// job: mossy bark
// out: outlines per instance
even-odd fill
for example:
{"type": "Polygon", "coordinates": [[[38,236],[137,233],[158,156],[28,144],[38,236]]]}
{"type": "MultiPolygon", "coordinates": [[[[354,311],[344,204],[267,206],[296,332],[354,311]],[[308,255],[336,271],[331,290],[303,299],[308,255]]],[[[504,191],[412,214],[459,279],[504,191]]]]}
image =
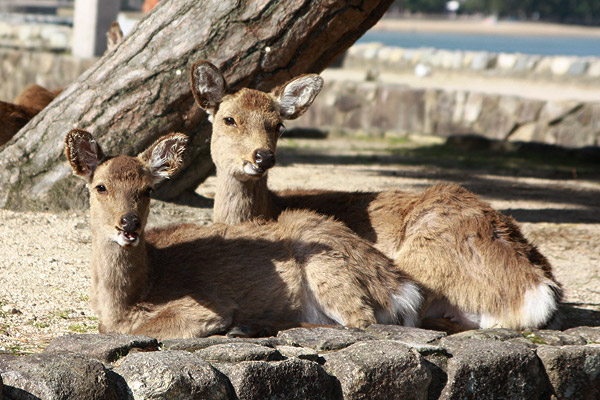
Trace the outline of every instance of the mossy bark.
{"type": "Polygon", "coordinates": [[[267,90],[301,73],[319,72],[344,51],[382,16],[393,0],[296,0],[292,1],[173,0],[162,2],[136,26],[120,45],[104,56],[39,114],[0,150],[0,207],[18,209],[51,209],[82,208],[86,205],[84,182],[73,177],[63,155],[63,143],[66,133],[73,128],[88,129],[99,141],[107,154],[136,154],[161,135],[174,131],[184,132],[192,137],[183,171],[156,191],[157,198],[174,199],[187,190],[193,190],[212,170],[208,146],[211,129],[204,112],[194,104],[190,89],[189,76],[191,65],[199,59],[206,59],[221,67],[232,90],[245,86],[267,90]]]}

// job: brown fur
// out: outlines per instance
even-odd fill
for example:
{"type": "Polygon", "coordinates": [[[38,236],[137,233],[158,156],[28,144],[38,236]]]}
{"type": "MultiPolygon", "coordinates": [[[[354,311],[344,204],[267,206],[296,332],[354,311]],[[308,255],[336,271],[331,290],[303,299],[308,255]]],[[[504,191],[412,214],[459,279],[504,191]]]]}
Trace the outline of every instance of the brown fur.
{"type": "Polygon", "coordinates": [[[49,91],[38,85],[29,85],[21,94],[17,96],[13,103],[9,103],[0,101],[0,146],[7,142],[24,126],[36,115],[52,101],[62,90],[49,91]]]}
{"type": "MultiPolygon", "coordinates": [[[[237,326],[272,332],[285,327],[326,323],[363,327],[378,322],[385,323],[402,322],[395,301],[417,287],[392,268],[390,260],[337,221],[305,211],[282,212],[278,221],[251,221],[235,226],[216,224],[210,227],[184,224],[144,231],[150,205],[149,191],[160,172],[175,173],[176,168],[163,166],[177,166],[187,139],[183,134],[166,135],[137,157],[121,156],[106,158],[92,136],[85,131],[73,130],[67,135],[65,151],[74,172],[87,180],[89,184],[92,237],[91,304],[100,321],[101,331],[149,335],[160,338],[202,336],[226,332],[237,326]],[[126,228],[122,220],[128,215],[137,215],[141,223],[135,229],[136,241],[119,245],[119,237],[126,228]],[[320,316],[310,312],[319,308],[324,314],[320,316]]],[[[411,317],[416,318],[418,306],[413,300],[411,317]]]]}
{"type": "MultiPolygon", "coordinates": [[[[211,153],[218,170],[214,212],[215,221],[233,224],[257,217],[276,218],[285,209],[306,209],[332,216],[343,222],[360,236],[374,243],[377,248],[393,259],[399,268],[427,289],[429,309],[423,315],[435,318],[447,316],[464,323],[466,327],[490,326],[520,329],[538,327],[548,323],[561,297],[560,286],[553,277],[549,262],[522,234],[515,221],[493,209],[474,194],[457,185],[436,185],[421,193],[390,191],[378,193],[361,193],[290,190],[277,194],[268,190],[266,170],[258,174],[249,174],[245,164],[254,163],[255,149],[263,149],[275,153],[278,135],[274,128],[285,119],[299,116],[309,106],[320,89],[315,75],[295,79],[269,93],[246,89],[220,99],[210,98],[205,102],[217,105],[205,108],[214,118],[211,153]],[[234,118],[238,126],[226,125],[225,118],[234,118]]],[[[214,69],[205,67],[208,62],[200,61],[194,67],[194,76],[214,73],[214,69]]],[[[202,94],[203,88],[195,86],[193,78],[192,83],[196,98],[220,92],[216,88],[202,94]]]]}

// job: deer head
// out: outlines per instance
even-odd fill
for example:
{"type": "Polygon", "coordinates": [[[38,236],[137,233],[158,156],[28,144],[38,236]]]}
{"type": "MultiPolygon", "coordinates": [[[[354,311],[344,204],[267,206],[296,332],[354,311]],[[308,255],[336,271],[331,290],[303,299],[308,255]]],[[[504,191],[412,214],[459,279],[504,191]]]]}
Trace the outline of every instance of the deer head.
{"type": "Polygon", "coordinates": [[[284,129],[283,121],[298,118],[306,111],[320,91],[323,84],[322,78],[315,74],[303,75],[291,80],[268,93],[245,88],[231,95],[225,95],[227,89],[224,77],[220,70],[208,61],[201,60],[195,63],[191,73],[192,91],[198,105],[209,113],[213,123],[213,130],[211,144],[211,153],[218,170],[224,171],[242,181],[261,178],[275,163],[275,153],[277,142],[284,129]]]}
{"type": "Polygon", "coordinates": [[[94,233],[115,242],[123,247],[136,246],[139,242],[146,223],[149,210],[150,196],[154,186],[159,182],[172,176],[182,166],[182,155],[188,140],[186,134],[174,133],[162,137],[136,157],[122,155],[115,157],[106,157],[98,143],[91,134],[82,130],[76,129],[67,133],[65,150],[67,158],[75,174],[86,180],[89,188],[92,229],[94,233]]]}

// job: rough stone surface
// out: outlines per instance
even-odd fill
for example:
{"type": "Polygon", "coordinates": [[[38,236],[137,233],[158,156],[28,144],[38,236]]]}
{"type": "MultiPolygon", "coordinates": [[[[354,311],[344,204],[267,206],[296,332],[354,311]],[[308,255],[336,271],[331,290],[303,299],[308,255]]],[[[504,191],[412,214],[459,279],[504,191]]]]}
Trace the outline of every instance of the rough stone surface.
{"type": "Polygon", "coordinates": [[[568,329],[564,331],[564,334],[583,338],[587,344],[600,344],[600,330],[596,327],[580,326],[582,327],[577,327],[568,329]]]}
{"type": "Polygon", "coordinates": [[[126,355],[132,350],[143,351],[152,351],[157,350],[159,345],[156,339],[144,336],[124,335],[98,334],[75,334],[69,335],[61,336],[53,340],[46,349],[46,352],[52,353],[68,351],[88,356],[104,362],[112,362],[126,355]]]}
{"type": "Polygon", "coordinates": [[[381,325],[373,325],[367,328],[366,331],[380,339],[394,340],[410,346],[415,345],[427,344],[440,339],[446,336],[446,333],[437,331],[393,325],[381,325]]]}
{"type": "Polygon", "coordinates": [[[382,134],[401,137],[410,133],[435,135],[445,137],[467,133],[476,134],[493,140],[533,141],[573,148],[596,146],[600,143],[600,120],[597,116],[599,103],[573,100],[539,100],[507,95],[470,91],[415,88],[380,82],[337,81],[329,79],[312,106],[303,117],[301,124],[291,121],[287,125],[289,129],[298,126],[340,132],[354,132],[373,135],[382,134]]]}
{"type": "Polygon", "coordinates": [[[312,349],[304,347],[299,347],[283,345],[284,346],[277,346],[276,348],[283,356],[287,358],[294,357],[319,363],[320,364],[324,363],[324,359],[320,356],[318,352],[312,349]]]}
{"type": "Polygon", "coordinates": [[[275,346],[284,344],[284,341],[274,337],[254,338],[230,338],[222,336],[212,336],[214,337],[200,338],[176,339],[168,339],[161,342],[162,348],[165,350],[183,350],[191,352],[221,344],[238,343],[246,343],[275,348],[275,346]]]}
{"type": "Polygon", "coordinates": [[[555,347],[551,346],[540,346],[537,350],[537,354],[544,366],[556,397],[560,399],[587,399],[591,400],[600,398],[600,345],[555,347]]]}
{"type": "Polygon", "coordinates": [[[18,357],[0,353],[0,384],[6,399],[42,398],[47,399],[77,398],[94,399],[207,398],[268,399],[379,399],[396,398],[419,399],[473,399],[520,398],[597,399],[600,385],[600,327],[579,327],[561,331],[539,330],[519,332],[506,329],[474,330],[448,336],[441,332],[397,326],[374,325],[365,330],[337,328],[294,329],[280,332],[278,338],[244,339],[220,337],[165,341],[158,351],[149,338],[112,335],[72,335],[55,341],[46,353],[18,357]],[[105,355],[118,348],[124,348],[130,353],[116,358],[105,355]],[[91,357],[104,358],[105,365],[91,357]],[[136,343],[145,351],[136,351],[136,343]],[[89,351],[93,347],[100,347],[97,352],[89,351]]]}
{"type": "Polygon", "coordinates": [[[423,399],[427,398],[428,387],[431,381],[431,372],[425,367],[425,362],[419,354],[403,344],[396,341],[375,341],[357,343],[345,349],[324,355],[326,361],[325,368],[328,373],[336,377],[340,382],[345,399],[389,399],[393,398],[416,399],[423,399]]]}
{"type": "Polygon", "coordinates": [[[523,344],[502,342],[497,340],[486,340],[448,337],[441,339],[440,344],[451,356],[447,361],[446,371],[447,375],[447,383],[442,392],[440,398],[444,399],[455,398],[489,399],[512,398],[518,399],[537,398],[549,395],[550,390],[548,382],[543,373],[543,366],[531,348],[523,344]]]}
{"type": "Polygon", "coordinates": [[[337,382],[325,372],[322,366],[314,362],[293,358],[282,361],[269,362],[261,361],[248,361],[235,364],[222,363],[214,364],[216,368],[228,377],[234,389],[236,398],[242,400],[259,399],[337,399],[341,398],[337,382]]]}
{"type": "Polygon", "coordinates": [[[130,397],[137,399],[222,399],[230,398],[230,387],[226,379],[209,364],[195,355],[182,351],[167,351],[163,352],[141,353],[133,353],[118,362],[118,366],[113,371],[123,378],[121,393],[129,393],[130,397]]]}
{"type": "Polygon", "coordinates": [[[272,348],[250,343],[225,343],[215,345],[196,351],[195,354],[206,361],[225,362],[232,363],[246,361],[279,361],[284,359],[283,355],[277,350],[272,348]]]}
{"type": "Polygon", "coordinates": [[[310,329],[302,328],[297,328],[283,331],[278,334],[278,338],[282,339],[289,345],[306,347],[311,348],[317,351],[327,351],[338,350],[342,348],[347,347],[357,342],[367,340],[374,340],[375,336],[369,333],[359,329],[353,328],[335,327],[337,328],[314,328],[310,329]]]}
{"type": "Polygon", "coordinates": [[[0,375],[3,381],[3,392],[5,397],[11,399],[29,399],[38,398],[47,400],[60,399],[113,399],[118,397],[115,384],[110,377],[110,373],[99,361],[93,360],[81,355],[69,353],[57,353],[55,354],[38,354],[17,358],[4,362],[0,362],[0,375]]]}

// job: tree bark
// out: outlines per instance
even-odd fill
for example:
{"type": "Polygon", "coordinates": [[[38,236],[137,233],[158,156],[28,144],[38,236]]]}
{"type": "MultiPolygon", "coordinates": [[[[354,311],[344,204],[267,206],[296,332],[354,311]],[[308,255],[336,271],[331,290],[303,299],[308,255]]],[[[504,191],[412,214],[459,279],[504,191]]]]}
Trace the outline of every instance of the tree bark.
{"type": "Polygon", "coordinates": [[[87,129],[98,139],[107,154],[136,154],[160,136],[173,131],[185,132],[191,139],[183,172],[156,190],[156,196],[162,199],[174,199],[186,190],[194,190],[212,170],[209,152],[211,127],[204,112],[194,104],[189,82],[190,68],[198,59],[207,59],[221,68],[232,91],[244,86],[267,90],[301,73],[320,72],[377,21],[393,0],[261,0],[245,1],[223,0],[171,0],[162,2],[135,27],[122,43],[103,57],[19,132],[13,140],[0,149],[0,207],[16,209],[62,209],[87,207],[87,194],[83,181],[74,177],[63,155],[64,137],[71,128],[87,129]]]}

